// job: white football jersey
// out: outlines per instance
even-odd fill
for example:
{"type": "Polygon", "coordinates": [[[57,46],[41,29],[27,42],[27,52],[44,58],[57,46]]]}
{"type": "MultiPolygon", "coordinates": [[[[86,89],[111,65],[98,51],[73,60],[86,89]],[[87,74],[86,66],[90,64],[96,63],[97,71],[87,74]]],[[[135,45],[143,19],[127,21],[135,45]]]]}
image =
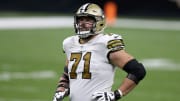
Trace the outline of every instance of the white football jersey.
{"type": "Polygon", "coordinates": [[[108,55],[111,51],[115,51],[120,50],[124,48],[124,44],[120,35],[114,34],[98,34],[97,36],[86,43],[84,44],[80,44],[79,41],[79,37],[77,36],[73,36],[66,38],[63,42],[63,48],[66,54],[69,63],[68,64],[68,72],[70,83],[70,100],[73,101],[92,101],[92,94],[97,91],[111,91],[112,84],[114,79],[115,67],[110,63],[108,59],[108,55]]]}

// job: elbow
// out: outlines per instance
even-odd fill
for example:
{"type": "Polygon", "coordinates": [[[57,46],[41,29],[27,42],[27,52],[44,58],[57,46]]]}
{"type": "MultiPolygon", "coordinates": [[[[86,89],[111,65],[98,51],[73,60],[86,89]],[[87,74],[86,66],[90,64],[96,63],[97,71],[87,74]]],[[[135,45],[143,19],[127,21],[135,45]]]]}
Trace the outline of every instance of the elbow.
{"type": "Polygon", "coordinates": [[[144,66],[142,65],[144,64],[138,63],[135,59],[130,61],[124,66],[126,67],[122,68],[128,73],[127,78],[132,80],[133,81],[137,84],[143,79],[144,79],[146,75],[146,71],[144,66]]]}
{"type": "Polygon", "coordinates": [[[144,79],[146,75],[146,71],[144,66],[141,64],[142,65],[140,69],[139,67],[139,78],[138,76],[139,80],[140,80],[144,79]]]}

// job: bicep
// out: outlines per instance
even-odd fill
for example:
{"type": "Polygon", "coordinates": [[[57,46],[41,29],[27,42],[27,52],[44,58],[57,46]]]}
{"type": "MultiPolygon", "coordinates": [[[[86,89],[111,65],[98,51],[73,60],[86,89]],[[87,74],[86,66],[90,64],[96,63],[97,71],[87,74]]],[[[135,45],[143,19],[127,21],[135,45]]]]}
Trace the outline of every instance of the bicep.
{"type": "Polygon", "coordinates": [[[113,64],[121,68],[123,68],[126,63],[134,58],[134,57],[129,54],[124,50],[119,50],[121,51],[112,52],[110,53],[109,58],[112,64],[113,64]]]}

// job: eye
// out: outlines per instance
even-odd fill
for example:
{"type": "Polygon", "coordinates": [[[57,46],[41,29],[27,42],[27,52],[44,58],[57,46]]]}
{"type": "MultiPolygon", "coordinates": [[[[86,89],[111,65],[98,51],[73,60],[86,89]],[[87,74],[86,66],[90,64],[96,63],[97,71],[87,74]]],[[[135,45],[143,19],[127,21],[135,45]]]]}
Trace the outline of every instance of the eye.
{"type": "Polygon", "coordinates": [[[79,18],[78,21],[83,21],[83,18],[79,18]]]}

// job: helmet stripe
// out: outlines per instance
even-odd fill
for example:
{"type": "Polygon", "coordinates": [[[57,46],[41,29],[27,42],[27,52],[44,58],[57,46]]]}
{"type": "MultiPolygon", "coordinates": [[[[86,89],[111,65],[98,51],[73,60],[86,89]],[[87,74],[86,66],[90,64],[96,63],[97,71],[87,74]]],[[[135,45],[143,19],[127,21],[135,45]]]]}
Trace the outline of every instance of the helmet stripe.
{"type": "Polygon", "coordinates": [[[80,12],[85,12],[90,4],[91,3],[86,3],[88,4],[83,5],[81,9],[80,8],[80,12]]]}

